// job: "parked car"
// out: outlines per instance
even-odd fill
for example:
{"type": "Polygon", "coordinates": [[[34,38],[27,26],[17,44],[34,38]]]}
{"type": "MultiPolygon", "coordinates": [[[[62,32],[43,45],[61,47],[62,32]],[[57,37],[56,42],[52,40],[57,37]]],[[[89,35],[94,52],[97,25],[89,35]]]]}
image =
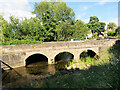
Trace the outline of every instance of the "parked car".
{"type": "Polygon", "coordinates": [[[76,39],[72,39],[69,41],[74,42],[85,42],[82,40],[76,39]]]}

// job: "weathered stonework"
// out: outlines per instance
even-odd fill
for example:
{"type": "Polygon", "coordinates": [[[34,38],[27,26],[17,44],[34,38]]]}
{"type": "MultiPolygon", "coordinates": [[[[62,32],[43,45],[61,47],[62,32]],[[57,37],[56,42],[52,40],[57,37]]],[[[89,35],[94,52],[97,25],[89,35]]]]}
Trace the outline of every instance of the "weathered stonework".
{"type": "MultiPolygon", "coordinates": [[[[3,61],[14,68],[22,66],[25,66],[26,61],[25,60],[30,56],[34,54],[41,54],[45,55],[48,59],[48,64],[54,64],[55,62],[55,56],[62,52],[68,52],[74,55],[74,59],[77,61],[79,59],[79,55],[85,50],[90,50],[94,51],[98,56],[100,52],[105,49],[111,46],[115,43],[115,39],[114,41],[112,40],[113,41],[107,40],[87,40],[83,42],[47,42],[39,44],[31,44],[15,45],[10,45],[2,46],[2,50],[4,51],[4,54],[2,54],[2,61],[3,61]]],[[[6,68],[6,66],[2,64],[2,68],[6,68]]]]}

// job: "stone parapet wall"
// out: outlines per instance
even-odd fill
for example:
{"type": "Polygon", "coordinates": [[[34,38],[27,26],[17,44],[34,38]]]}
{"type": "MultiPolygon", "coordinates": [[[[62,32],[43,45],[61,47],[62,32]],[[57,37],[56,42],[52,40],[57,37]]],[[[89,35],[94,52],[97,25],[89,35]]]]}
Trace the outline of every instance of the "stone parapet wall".
{"type": "Polygon", "coordinates": [[[16,45],[8,45],[2,46],[2,50],[4,50],[1,52],[6,53],[4,52],[16,51],[16,50],[18,51],[31,50],[43,48],[41,49],[46,48],[50,49],[48,48],[54,49],[55,47],[55,49],[59,48],[63,48],[76,47],[82,47],[80,48],[85,47],[87,47],[98,46],[98,47],[102,45],[108,45],[112,43],[110,42],[115,42],[115,41],[101,40],[87,40],[83,42],[69,42],[71,41],[63,42],[64,41],[60,42],[46,42],[39,44],[30,44],[16,45]]]}

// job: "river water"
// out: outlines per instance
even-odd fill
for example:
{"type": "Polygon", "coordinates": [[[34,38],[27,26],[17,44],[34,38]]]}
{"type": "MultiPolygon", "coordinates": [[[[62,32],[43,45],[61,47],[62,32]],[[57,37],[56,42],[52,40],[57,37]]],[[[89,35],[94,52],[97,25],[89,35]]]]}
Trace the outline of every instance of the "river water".
{"type": "Polygon", "coordinates": [[[2,83],[2,84],[5,88],[7,84],[10,84],[19,80],[21,79],[23,80],[21,81],[28,82],[26,81],[31,79],[34,78],[44,78],[48,76],[53,75],[57,72],[55,71],[59,71],[61,69],[65,69],[65,65],[69,63],[67,62],[70,62],[70,60],[60,60],[56,62],[56,64],[49,65],[48,62],[43,61],[41,62],[36,62],[31,64],[26,67],[25,66],[17,68],[16,68],[13,70],[7,70],[2,73],[2,80],[3,78],[2,83]],[[27,80],[25,78],[25,80],[20,77],[15,71],[17,71],[20,75],[21,73],[22,77],[28,77],[27,78],[27,80]]]}

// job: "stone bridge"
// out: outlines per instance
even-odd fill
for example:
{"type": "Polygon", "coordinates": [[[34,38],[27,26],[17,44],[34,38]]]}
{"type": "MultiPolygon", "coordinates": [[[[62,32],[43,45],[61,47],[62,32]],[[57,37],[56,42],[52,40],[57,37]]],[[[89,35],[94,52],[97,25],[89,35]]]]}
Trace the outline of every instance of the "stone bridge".
{"type": "MultiPolygon", "coordinates": [[[[2,46],[1,55],[2,53],[2,61],[3,61],[9,65],[14,68],[24,66],[26,65],[26,59],[31,56],[35,54],[41,54],[47,57],[48,59],[48,64],[53,64],[57,61],[55,61],[55,57],[60,53],[64,52],[68,52],[72,54],[73,56],[74,54],[74,59],[75,59],[77,63],[78,59],[79,61],[80,55],[83,51],[91,50],[97,54],[98,55],[99,55],[101,51],[111,46],[115,43],[115,40],[87,40],[83,42],[69,42],[71,41],[63,42],[46,42],[39,44],[31,44],[15,45],[8,45],[2,46]]],[[[2,64],[2,68],[7,68],[6,66],[2,64]]]]}

